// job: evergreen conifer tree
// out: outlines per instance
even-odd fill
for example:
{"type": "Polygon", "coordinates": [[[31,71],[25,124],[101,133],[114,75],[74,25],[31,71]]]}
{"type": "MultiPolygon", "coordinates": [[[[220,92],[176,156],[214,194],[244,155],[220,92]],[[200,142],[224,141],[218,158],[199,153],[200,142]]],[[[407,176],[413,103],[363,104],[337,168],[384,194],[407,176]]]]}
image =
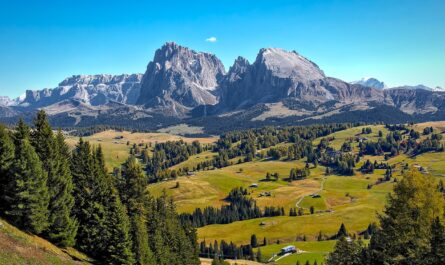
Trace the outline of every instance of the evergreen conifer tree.
{"type": "Polygon", "coordinates": [[[111,196],[107,211],[106,221],[107,230],[109,237],[106,241],[107,246],[104,254],[102,258],[106,264],[121,265],[131,265],[134,263],[132,249],[132,244],[129,233],[130,225],[125,206],[122,204],[118,195],[113,193],[111,196]]]}
{"type": "Polygon", "coordinates": [[[73,215],[72,211],[74,204],[72,175],[70,169],[70,156],[69,149],[65,141],[63,133],[59,130],[56,135],[55,139],[54,172],[53,171],[51,182],[48,182],[48,188],[50,193],[49,212],[49,226],[47,234],[50,240],[55,244],[66,247],[74,245],[78,227],[78,224],[73,215]]]}
{"type": "Polygon", "coordinates": [[[436,217],[436,218],[433,222],[431,228],[431,234],[432,234],[430,242],[431,249],[430,252],[426,255],[425,259],[429,265],[440,264],[445,264],[445,228],[438,217],[436,217]]]}
{"type": "Polygon", "coordinates": [[[14,144],[7,129],[4,126],[0,125],[0,212],[4,213],[3,212],[7,210],[7,200],[6,193],[13,180],[11,177],[11,173],[10,170],[14,160],[14,144]]]}
{"type": "Polygon", "coordinates": [[[47,176],[42,167],[42,164],[39,158],[29,140],[29,127],[20,119],[14,136],[15,144],[15,159],[11,167],[11,173],[12,181],[6,193],[7,201],[9,208],[6,214],[11,218],[12,222],[29,232],[39,234],[48,227],[48,208],[49,198],[47,186],[47,176]]]}

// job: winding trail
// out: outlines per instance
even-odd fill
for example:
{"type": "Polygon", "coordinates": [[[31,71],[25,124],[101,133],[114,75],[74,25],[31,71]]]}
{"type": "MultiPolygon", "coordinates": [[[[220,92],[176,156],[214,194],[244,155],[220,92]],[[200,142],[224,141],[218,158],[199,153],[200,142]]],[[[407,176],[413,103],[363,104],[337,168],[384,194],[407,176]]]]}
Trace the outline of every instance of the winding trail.
{"type": "Polygon", "coordinates": [[[309,196],[313,194],[317,194],[321,192],[324,188],[325,180],[326,182],[327,177],[323,177],[323,179],[321,183],[320,189],[308,195],[305,195],[299,198],[299,199],[296,203],[296,208],[300,208],[300,204],[304,198],[309,196]]]}

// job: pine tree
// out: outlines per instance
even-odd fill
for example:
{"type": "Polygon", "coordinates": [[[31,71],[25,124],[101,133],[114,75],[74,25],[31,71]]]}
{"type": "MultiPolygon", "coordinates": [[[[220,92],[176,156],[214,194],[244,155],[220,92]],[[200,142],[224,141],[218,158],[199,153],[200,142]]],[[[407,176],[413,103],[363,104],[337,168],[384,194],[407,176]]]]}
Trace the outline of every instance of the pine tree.
{"type": "Polygon", "coordinates": [[[131,229],[130,229],[133,240],[133,252],[135,256],[137,264],[145,265],[146,264],[155,264],[152,252],[149,245],[149,238],[147,228],[147,222],[145,218],[149,201],[148,195],[145,190],[147,182],[139,163],[135,157],[131,156],[122,167],[121,182],[121,197],[127,206],[131,222],[131,229]]]}
{"type": "Polygon", "coordinates": [[[107,207],[111,193],[111,188],[107,185],[108,183],[103,175],[98,173],[98,165],[88,142],[84,142],[81,138],[72,153],[71,166],[71,170],[73,177],[75,202],[74,213],[79,225],[77,236],[77,248],[92,256],[99,259],[105,255],[108,246],[107,242],[110,232],[107,228],[106,223],[107,207]]]}
{"type": "Polygon", "coordinates": [[[53,167],[52,178],[48,180],[48,187],[50,195],[49,210],[49,227],[47,231],[48,238],[55,244],[66,247],[74,245],[78,227],[78,224],[72,213],[72,209],[74,205],[73,188],[72,176],[70,169],[70,159],[69,149],[65,142],[65,139],[62,132],[59,130],[56,136],[54,144],[54,163],[53,167]]]}
{"type": "Polygon", "coordinates": [[[441,264],[445,264],[445,228],[438,217],[435,218],[431,226],[431,233],[432,235],[430,241],[431,250],[430,251],[425,257],[425,259],[429,265],[441,264]]]}
{"type": "Polygon", "coordinates": [[[254,234],[250,236],[252,237],[251,238],[250,245],[254,248],[258,246],[258,243],[257,238],[255,234],[254,234]]]}
{"type": "Polygon", "coordinates": [[[147,224],[144,216],[138,214],[131,216],[131,230],[133,245],[133,252],[135,256],[136,264],[141,265],[156,265],[152,250],[150,248],[149,241],[149,237],[147,229],[147,224]]]}
{"type": "Polygon", "coordinates": [[[129,233],[130,225],[125,206],[121,202],[118,194],[112,194],[109,205],[108,205],[106,221],[107,230],[109,233],[109,237],[106,242],[107,246],[104,254],[102,258],[106,264],[125,265],[132,265],[134,261],[133,259],[132,244],[129,233]]]}
{"type": "Polygon", "coordinates": [[[11,219],[13,223],[32,233],[39,234],[48,227],[48,208],[49,198],[47,186],[47,176],[42,167],[41,161],[29,141],[29,127],[20,119],[14,136],[15,144],[15,159],[11,167],[11,176],[13,180],[7,191],[7,202],[10,208],[6,213],[11,219]]]}
{"type": "Polygon", "coordinates": [[[363,247],[360,241],[358,242],[354,241],[348,242],[345,237],[341,237],[337,242],[335,246],[334,251],[330,253],[327,259],[327,265],[360,265],[364,264],[362,257],[363,247]]]}
{"type": "Polygon", "coordinates": [[[337,239],[343,237],[348,237],[348,233],[344,224],[342,223],[337,233],[336,237],[337,239]]]}
{"type": "Polygon", "coordinates": [[[7,202],[6,193],[12,183],[13,179],[11,178],[11,174],[10,170],[14,160],[14,153],[15,151],[14,144],[7,129],[4,126],[0,125],[0,212],[3,212],[7,210],[7,202]]]}

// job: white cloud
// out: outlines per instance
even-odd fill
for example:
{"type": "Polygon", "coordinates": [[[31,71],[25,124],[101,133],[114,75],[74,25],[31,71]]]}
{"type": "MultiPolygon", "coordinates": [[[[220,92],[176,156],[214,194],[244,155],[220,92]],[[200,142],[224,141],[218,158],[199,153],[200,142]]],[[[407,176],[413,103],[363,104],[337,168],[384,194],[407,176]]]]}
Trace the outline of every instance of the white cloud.
{"type": "Polygon", "coordinates": [[[207,42],[213,42],[211,43],[217,42],[217,38],[215,37],[210,37],[205,40],[207,42]]]}

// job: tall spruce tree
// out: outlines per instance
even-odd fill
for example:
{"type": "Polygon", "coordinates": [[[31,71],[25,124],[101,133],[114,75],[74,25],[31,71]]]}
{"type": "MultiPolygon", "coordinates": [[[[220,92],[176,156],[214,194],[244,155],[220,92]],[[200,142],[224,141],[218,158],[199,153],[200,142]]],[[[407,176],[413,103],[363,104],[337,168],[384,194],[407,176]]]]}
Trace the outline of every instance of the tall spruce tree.
{"type": "Polygon", "coordinates": [[[106,224],[109,235],[109,238],[107,238],[105,254],[102,259],[106,264],[121,265],[130,265],[134,264],[132,249],[132,244],[129,233],[130,225],[125,206],[121,202],[118,194],[114,193],[111,196],[107,211],[106,224]]]}
{"type": "Polygon", "coordinates": [[[7,201],[9,208],[6,212],[12,222],[25,230],[37,234],[43,232],[48,226],[48,210],[49,198],[47,186],[47,175],[38,156],[35,151],[30,142],[29,136],[30,132],[29,127],[20,119],[14,136],[15,148],[15,159],[11,167],[11,171],[12,182],[8,185],[8,189],[6,193],[7,201]]]}
{"type": "Polygon", "coordinates": [[[341,237],[336,244],[333,252],[328,255],[327,260],[327,265],[360,265],[365,264],[363,258],[363,253],[364,249],[361,241],[354,241],[348,242],[345,237],[341,237]]]}
{"type": "Polygon", "coordinates": [[[75,214],[79,222],[79,226],[77,238],[77,246],[88,254],[97,259],[99,262],[107,264],[133,264],[132,242],[129,233],[129,221],[125,206],[122,204],[117,191],[114,187],[110,177],[107,173],[101,148],[92,148],[88,143],[80,139],[73,152],[72,156],[71,169],[75,186],[75,214]]]}
{"type": "Polygon", "coordinates": [[[74,245],[78,227],[78,224],[73,215],[72,211],[74,204],[72,175],[70,169],[70,153],[63,134],[60,130],[56,133],[55,142],[55,156],[54,171],[52,175],[52,179],[48,186],[50,194],[49,211],[49,227],[47,231],[48,236],[51,241],[56,244],[65,247],[74,245]]]}
{"type": "Polygon", "coordinates": [[[445,226],[441,222],[440,218],[436,217],[431,226],[431,233],[432,235],[430,240],[430,244],[431,250],[425,256],[426,264],[431,265],[441,264],[445,264],[445,226]]]}
{"type": "Polygon", "coordinates": [[[100,176],[96,175],[97,171],[97,166],[89,143],[84,141],[81,137],[72,154],[71,165],[71,171],[73,176],[75,204],[74,211],[75,216],[79,223],[76,244],[79,249],[92,256],[98,259],[106,255],[107,243],[109,236],[108,230],[106,224],[106,220],[107,210],[104,202],[105,198],[108,194],[105,194],[104,184],[105,180],[100,176]]]}
{"type": "Polygon", "coordinates": [[[71,213],[74,203],[74,199],[72,194],[73,186],[71,173],[69,167],[69,150],[65,142],[64,136],[60,130],[55,138],[46,114],[44,111],[40,109],[34,122],[34,129],[31,134],[31,141],[43,164],[43,168],[47,174],[48,178],[47,184],[49,195],[49,227],[45,233],[46,237],[54,243],[61,246],[73,246],[77,230],[77,225],[73,218],[71,213]]]}
{"type": "Polygon", "coordinates": [[[133,241],[133,252],[135,255],[136,263],[142,265],[156,264],[149,243],[149,239],[146,216],[147,214],[147,207],[149,203],[149,197],[146,191],[147,180],[143,173],[143,171],[138,161],[135,157],[131,156],[124,164],[121,171],[121,182],[120,180],[121,197],[127,206],[129,215],[131,220],[131,233],[133,241]]]}
{"type": "Polygon", "coordinates": [[[2,125],[0,125],[0,214],[3,214],[7,209],[7,203],[6,192],[9,188],[9,187],[13,180],[11,177],[11,173],[10,171],[12,164],[14,160],[14,153],[15,151],[14,144],[7,129],[2,125]]]}

